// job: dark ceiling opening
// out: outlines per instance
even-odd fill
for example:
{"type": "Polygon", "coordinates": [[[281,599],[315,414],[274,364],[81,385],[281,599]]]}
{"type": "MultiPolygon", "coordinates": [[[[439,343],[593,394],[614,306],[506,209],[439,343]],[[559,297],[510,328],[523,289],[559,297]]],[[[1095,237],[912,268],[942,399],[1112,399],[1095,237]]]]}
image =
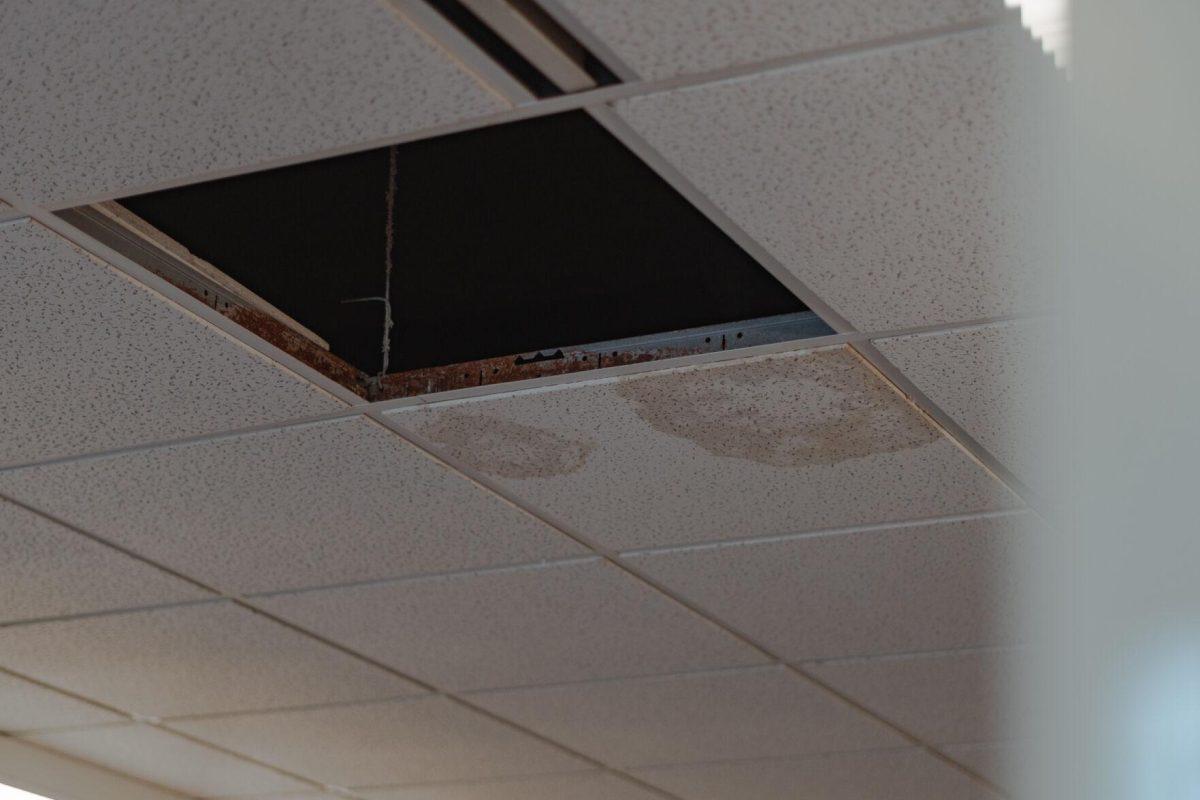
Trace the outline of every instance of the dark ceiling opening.
{"type": "MultiPolygon", "coordinates": [[[[390,304],[393,314],[388,373],[804,311],[803,304],[711,222],[587,114],[575,111],[395,146],[390,304]]],[[[370,375],[381,371],[384,304],[378,300],[385,286],[391,147],[127,198],[123,205],[328,341],[332,352],[370,375]]]]}

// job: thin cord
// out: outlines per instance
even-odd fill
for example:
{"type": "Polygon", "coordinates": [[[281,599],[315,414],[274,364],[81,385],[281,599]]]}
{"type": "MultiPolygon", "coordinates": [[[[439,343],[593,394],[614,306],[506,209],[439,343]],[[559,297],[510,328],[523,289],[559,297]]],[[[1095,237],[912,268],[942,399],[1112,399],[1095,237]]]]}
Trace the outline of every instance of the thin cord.
{"type": "Polygon", "coordinates": [[[389,149],[389,174],[386,198],[386,206],[384,284],[383,296],[384,308],[384,323],[382,339],[382,357],[379,378],[387,374],[389,367],[391,331],[393,324],[392,309],[390,296],[393,265],[394,237],[394,220],[397,170],[397,154],[396,147],[392,145],[389,149]]]}

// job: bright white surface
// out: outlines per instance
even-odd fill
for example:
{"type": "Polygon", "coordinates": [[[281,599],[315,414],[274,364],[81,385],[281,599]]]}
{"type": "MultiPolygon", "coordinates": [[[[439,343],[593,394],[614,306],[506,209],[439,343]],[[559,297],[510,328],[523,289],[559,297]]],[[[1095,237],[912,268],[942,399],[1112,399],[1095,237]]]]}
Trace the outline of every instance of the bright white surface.
{"type": "Polygon", "coordinates": [[[43,796],[24,791],[10,786],[0,785],[0,800],[51,800],[43,796]]]}
{"type": "Polygon", "coordinates": [[[1040,40],[1046,52],[1053,54],[1056,62],[1060,66],[1067,66],[1070,62],[1071,31],[1070,14],[1071,0],[1006,0],[1007,7],[1020,7],[1022,21],[1036,39],[1040,40]]]}

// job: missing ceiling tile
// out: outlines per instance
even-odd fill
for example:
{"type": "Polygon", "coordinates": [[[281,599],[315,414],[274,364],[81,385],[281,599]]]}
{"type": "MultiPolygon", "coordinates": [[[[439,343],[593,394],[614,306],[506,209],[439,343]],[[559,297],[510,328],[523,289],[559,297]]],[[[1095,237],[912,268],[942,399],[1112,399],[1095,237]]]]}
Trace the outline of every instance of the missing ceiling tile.
{"type": "MultiPolygon", "coordinates": [[[[64,212],[72,222],[118,221],[119,233],[164,262],[204,267],[186,288],[201,297],[211,279],[224,294],[202,298],[253,330],[314,367],[371,398],[395,397],[820,335],[831,332],[797,298],[654,172],[584,112],[570,112],[123,199],[119,205],[64,212]]],[[[125,244],[123,252],[178,284],[180,277],[166,274],[125,244]]]]}

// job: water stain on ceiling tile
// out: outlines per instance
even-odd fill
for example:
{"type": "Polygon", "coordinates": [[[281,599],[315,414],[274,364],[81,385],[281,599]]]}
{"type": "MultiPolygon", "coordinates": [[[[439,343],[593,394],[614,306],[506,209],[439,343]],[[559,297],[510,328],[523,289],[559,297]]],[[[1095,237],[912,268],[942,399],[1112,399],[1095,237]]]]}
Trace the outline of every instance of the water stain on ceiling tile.
{"type": "Polygon", "coordinates": [[[590,436],[572,435],[560,430],[551,430],[486,414],[470,414],[450,409],[422,432],[426,437],[455,450],[471,468],[506,478],[525,479],[570,474],[581,470],[597,446],[596,440],[590,436]]]}
{"type": "Polygon", "coordinates": [[[659,380],[633,379],[616,385],[616,393],[633,404],[638,416],[658,432],[692,442],[713,455],[782,467],[830,465],[853,459],[917,448],[938,440],[941,434],[933,425],[896,398],[894,391],[862,365],[847,359],[841,350],[814,351],[809,357],[815,371],[804,390],[808,414],[798,417],[789,406],[770,403],[744,403],[747,388],[778,381],[778,365],[770,361],[746,362],[739,371],[715,375],[708,370],[679,371],[659,380]]]}

